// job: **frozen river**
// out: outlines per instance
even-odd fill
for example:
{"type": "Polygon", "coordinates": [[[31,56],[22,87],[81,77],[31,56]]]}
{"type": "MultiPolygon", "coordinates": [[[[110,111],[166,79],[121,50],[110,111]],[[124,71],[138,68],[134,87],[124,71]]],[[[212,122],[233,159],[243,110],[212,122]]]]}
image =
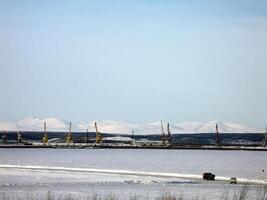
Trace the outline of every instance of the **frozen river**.
{"type": "Polygon", "coordinates": [[[238,181],[243,182],[252,182],[248,195],[250,199],[255,199],[257,184],[267,182],[267,152],[241,151],[219,151],[197,150],[156,150],[134,149],[130,150],[122,149],[0,149],[0,191],[2,195],[13,197],[21,196],[38,195],[38,198],[45,198],[49,191],[56,197],[67,194],[79,199],[90,197],[96,194],[105,197],[105,196],[114,195],[120,199],[126,199],[134,196],[142,199],[159,197],[164,193],[170,193],[179,195],[183,194],[184,199],[191,199],[196,196],[208,199],[220,199],[224,193],[229,192],[230,197],[240,190],[241,185],[230,185],[227,180],[231,177],[237,177],[238,181]],[[213,182],[201,181],[202,172],[211,172],[215,174],[218,181],[213,182]]]}

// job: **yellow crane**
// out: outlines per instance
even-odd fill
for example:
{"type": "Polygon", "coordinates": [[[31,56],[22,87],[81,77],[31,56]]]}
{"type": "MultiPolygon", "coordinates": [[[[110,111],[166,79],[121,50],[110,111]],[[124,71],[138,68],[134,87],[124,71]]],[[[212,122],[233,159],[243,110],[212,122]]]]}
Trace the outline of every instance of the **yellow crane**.
{"type": "Polygon", "coordinates": [[[66,137],[66,140],[67,144],[73,143],[73,139],[71,129],[72,124],[70,121],[69,131],[66,137]]]}
{"type": "Polygon", "coordinates": [[[44,145],[48,143],[48,135],[46,129],[46,122],[44,122],[44,134],[42,140],[44,145]]]}
{"type": "Polygon", "coordinates": [[[95,121],[95,125],[96,137],[96,142],[97,144],[101,144],[102,142],[102,136],[100,132],[98,132],[97,124],[95,121]]]}

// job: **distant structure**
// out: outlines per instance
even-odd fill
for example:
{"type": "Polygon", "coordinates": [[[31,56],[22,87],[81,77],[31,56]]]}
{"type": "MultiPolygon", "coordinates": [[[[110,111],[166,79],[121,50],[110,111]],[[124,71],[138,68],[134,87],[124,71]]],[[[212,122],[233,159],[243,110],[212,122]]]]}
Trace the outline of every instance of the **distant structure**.
{"type": "Polygon", "coordinates": [[[134,130],[132,130],[132,139],[134,139],[134,130]]]}
{"type": "Polygon", "coordinates": [[[170,130],[170,126],[168,122],[167,127],[167,134],[168,132],[167,138],[168,144],[171,144],[172,142],[171,134],[170,130]]]}
{"type": "Polygon", "coordinates": [[[3,131],[2,138],[2,142],[3,144],[7,143],[7,135],[5,131],[3,131]]]}
{"type": "Polygon", "coordinates": [[[264,133],[265,136],[263,142],[263,146],[266,147],[267,145],[267,126],[265,129],[265,135],[264,133]]]}
{"type": "Polygon", "coordinates": [[[72,124],[70,121],[69,131],[67,135],[66,140],[67,144],[73,143],[73,139],[71,130],[72,124]]]}
{"type": "Polygon", "coordinates": [[[216,123],[216,145],[217,147],[221,147],[221,140],[218,129],[218,125],[216,123]]]}
{"type": "Polygon", "coordinates": [[[89,133],[87,128],[86,133],[86,144],[88,144],[89,140],[89,133]]]}
{"type": "Polygon", "coordinates": [[[44,134],[42,140],[42,141],[44,145],[48,143],[48,136],[47,131],[46,122],[44,122],[44,134]]]}
{"type": "Polygon", "coordinates": [[[96,137],[96,142],[97,144],[101,144],[102,142],[102,136],[100,132],[98,132],[97,124],[95,121],[95,125],[96,137]]]}
{"type": "Polygon", "coordinates": [[[19,130],[18,122],[16,122],[17,130],[17,142],[18,144],[22,143],[22,136],[19,130]]]}
{"type": "Polygon", "coordinates": [[[167,136],[166,134],[163,127],[163,123],[161,119],[161,133],[162,131],[161,140],[163,145],[171,144],[172,142],[171,134],[170,130],[170,126],[168,122],[167,125],[167,136]]]}
{"type": "Polygon", "coordinates": [[[132,130],[132,140],[131,144],[134,145],[135,144],[134,135],[134,130],[132,130]]]}
{"type": "Polygon", "coordinates": [[[167,140],[166,135],[163,128],[163,123],[161,119],[161,134],[162,132],[161,138],[162,144],[165,145],[166,143],[166,138],[167,140]]]}

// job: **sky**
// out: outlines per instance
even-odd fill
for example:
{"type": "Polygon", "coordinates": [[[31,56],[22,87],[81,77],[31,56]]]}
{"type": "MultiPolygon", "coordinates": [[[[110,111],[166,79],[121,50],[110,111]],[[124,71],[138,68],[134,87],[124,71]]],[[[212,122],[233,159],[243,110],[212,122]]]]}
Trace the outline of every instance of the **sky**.
{"type": "Polygon", "coordinates": [[[162,120],[173,123],[191,121],[205,122],[215,120],[238,123],[259,128],[267,126],[267,1],[259,0],[216,1],[212,0],[194,1],[151,0],[121,1],[84,1],[80,0],[72,1],[18,1],[0,1],[0,120],[20,120],[29,116],[44,117],[54,117],[75,121],[85,121],[107,119],[143,123],[162,120]]]}

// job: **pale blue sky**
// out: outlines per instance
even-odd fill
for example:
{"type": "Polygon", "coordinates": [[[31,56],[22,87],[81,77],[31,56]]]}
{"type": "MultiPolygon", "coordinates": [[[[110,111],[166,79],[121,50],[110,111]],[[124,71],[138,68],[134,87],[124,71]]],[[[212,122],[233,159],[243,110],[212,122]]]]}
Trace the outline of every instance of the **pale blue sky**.
{"type": "Polygon", "coordinates": [[[55,117],[75,121],[86,121],[98,119],[120,120],[140,123],[154,121],[162,119],[173,123],[187,121],[208,121],[213,120],[228,121],[261,128],[267,125],[267,1],[238,0],[233,2],[229,0],[221,1],[159,1],[153,0],[139,1],[17,1],[0,1],[0,120],[19,120],[29,116],[46,117],[55,117]]]}

